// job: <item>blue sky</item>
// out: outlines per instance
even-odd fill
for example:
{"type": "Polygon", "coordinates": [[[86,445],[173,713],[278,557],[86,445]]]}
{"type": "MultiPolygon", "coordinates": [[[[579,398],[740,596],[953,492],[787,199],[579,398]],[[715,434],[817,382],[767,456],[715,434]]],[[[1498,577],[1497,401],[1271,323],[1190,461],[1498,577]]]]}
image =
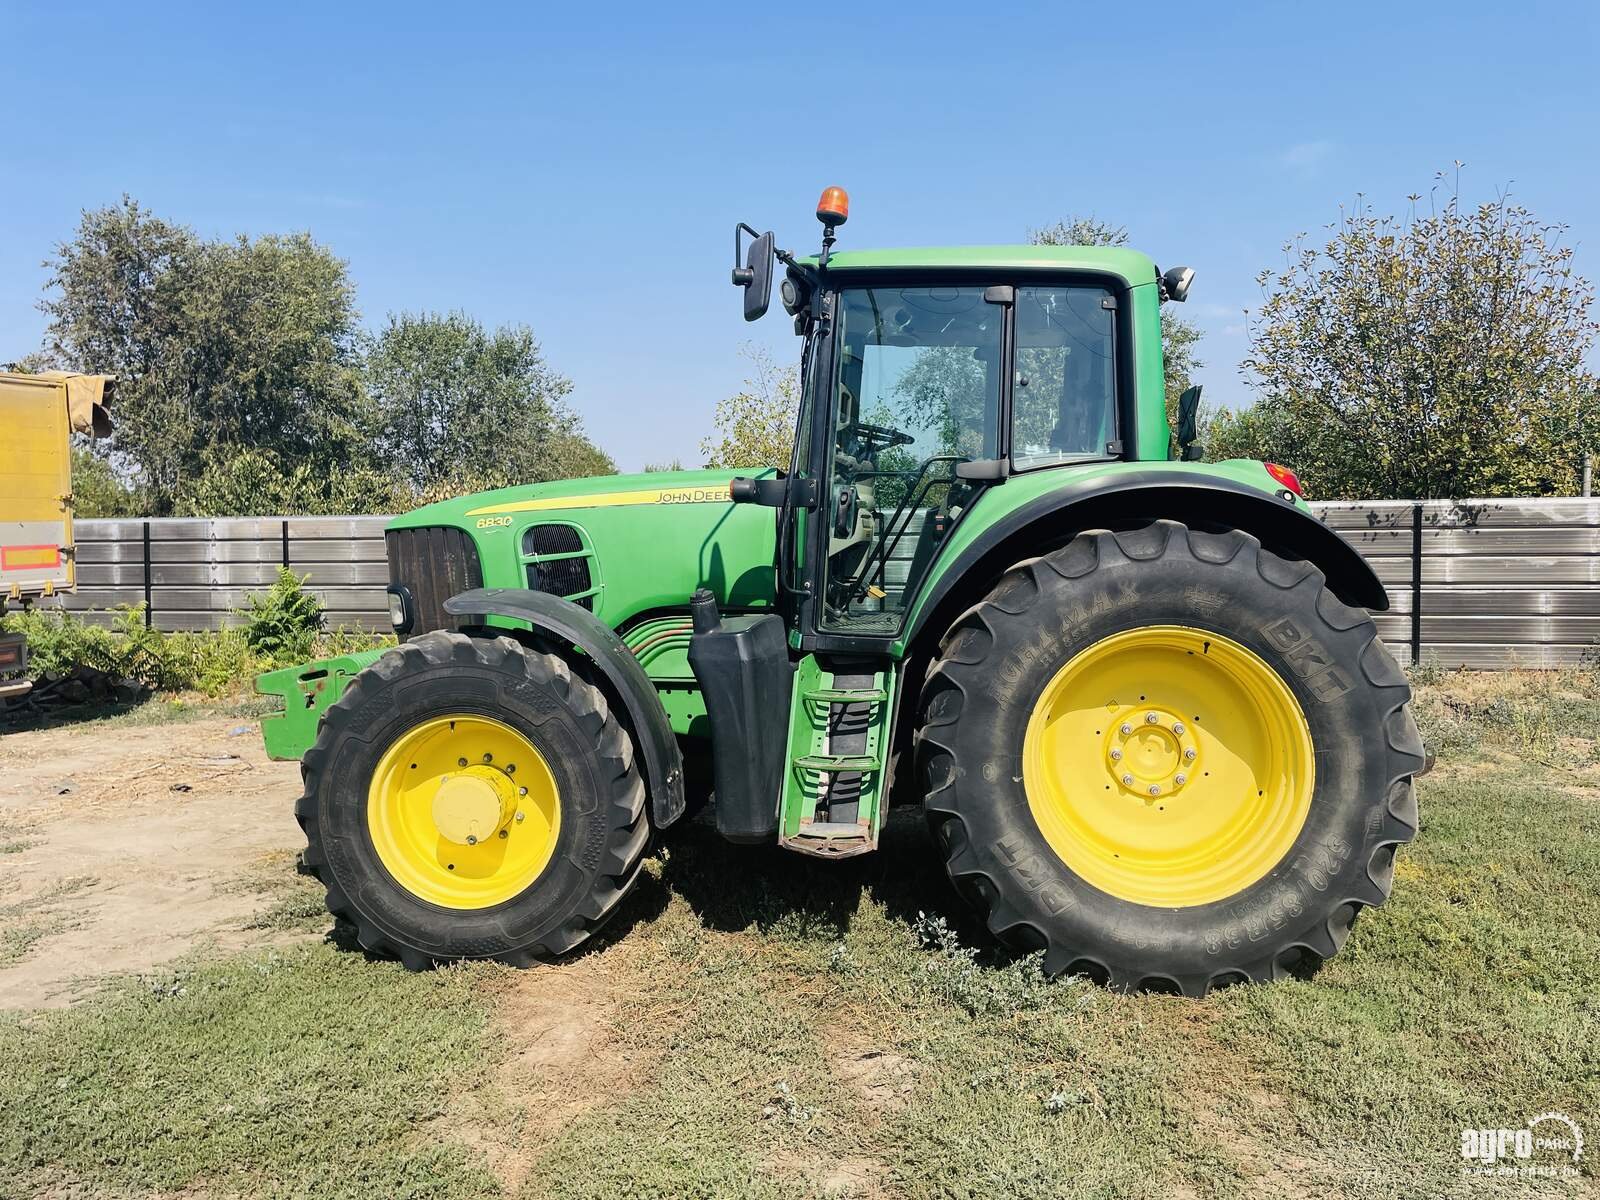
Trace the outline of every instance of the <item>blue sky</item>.
{"type": "Polygon", "coordinates": [[[737,389],[746,367],[737,350],[754,340],[785,360],[796,352],[780,311],[747,327],[727,278],[735,220],[777,230],[781,244],[810,250],[819,236],[810,212],[822,185],[847,186],[853,213],[840,238],[846,247],[1023,241],[1028,229],[1079,212],[1127,223],[1137,248],[1198,271],[1186,314],[1202,325],[1207,399],[1240,404],[1250,396],[1237,371],[1256,271],[1278,261],[1284,239],[1323,226],[1360,192],[1392,211],[1461,158],[1464,194],[1475,201],[1505,186],[1542,217],[1569,224],[1584,274],[1600,275],[1599,20],[1596,5],[946,4],[787,7],[599,4],[550,6],[37,4],[0,0],[7,77],[0,132],[0,361],[37,348],[43,256],[74,228],[79,210],[129,195],[209,236],[306,229],[349,261],[368,324],[392,310],[462,309],[488,322],[532,325],[595,438],[627,469],[677,456],[693,466],[716,399],[737,389]]]}

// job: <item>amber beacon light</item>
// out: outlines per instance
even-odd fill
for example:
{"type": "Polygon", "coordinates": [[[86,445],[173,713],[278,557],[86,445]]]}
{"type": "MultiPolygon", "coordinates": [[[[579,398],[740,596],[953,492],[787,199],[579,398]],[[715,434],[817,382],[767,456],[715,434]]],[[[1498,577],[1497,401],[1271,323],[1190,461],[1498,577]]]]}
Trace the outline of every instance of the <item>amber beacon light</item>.
{"type": "Polygon", "coordinates": [[[818,202],[816,213],[817,219],[830,229],[846,223],[849,212],[849,196],[843,188],[831,186],[824,189],[818,202]]]}

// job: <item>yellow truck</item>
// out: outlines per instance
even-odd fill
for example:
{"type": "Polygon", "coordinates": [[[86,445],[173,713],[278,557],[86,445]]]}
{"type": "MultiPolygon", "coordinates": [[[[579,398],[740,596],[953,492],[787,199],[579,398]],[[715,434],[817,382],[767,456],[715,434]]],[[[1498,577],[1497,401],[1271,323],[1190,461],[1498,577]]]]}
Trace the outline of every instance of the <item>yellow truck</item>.
{"type": "MultiPolygon", "coordinates": [[[[71,590],[75,585],[71,481],[71,434],[107,436],[111,429],[108,412],[116,377],[56,372],[35,374],[0,373],[0,610],[71,590]]],[[[28,649],[21,634],[0,634],[0,698],[24,693],[31,687],[25,676],[28,649]]]]}

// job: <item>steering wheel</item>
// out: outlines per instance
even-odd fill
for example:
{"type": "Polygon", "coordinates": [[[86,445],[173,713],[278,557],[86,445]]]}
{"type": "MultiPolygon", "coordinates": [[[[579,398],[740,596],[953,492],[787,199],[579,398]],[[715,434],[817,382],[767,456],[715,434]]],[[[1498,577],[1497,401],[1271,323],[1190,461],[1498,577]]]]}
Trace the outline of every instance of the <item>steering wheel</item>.
{"type": "Polygon", "coordinates": [[[878,452],[897,446],[913,444],[916,439],[911,435],[895,428],[858,421],[849,424],[846,429],[856,437],[859,448],[858,458],[875,457],[878,452]]]}

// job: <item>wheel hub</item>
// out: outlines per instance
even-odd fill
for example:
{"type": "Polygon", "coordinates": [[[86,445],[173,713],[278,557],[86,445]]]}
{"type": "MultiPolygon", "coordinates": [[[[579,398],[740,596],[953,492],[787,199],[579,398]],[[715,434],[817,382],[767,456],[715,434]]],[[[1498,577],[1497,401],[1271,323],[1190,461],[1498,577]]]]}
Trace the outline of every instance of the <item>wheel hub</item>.
{"type": "Polygon", "coordinates": [[[1115,787],[1148,803],[1182,790],[1192,777],[1199,760],[1199,745],[1194,729],[1170,708],[1142,703],[1116,712],[1104,737],[1103,762],[1115,787]]]}
{"type": "Polygon", "coordinates": [[[474,845],[489,838],[509,823],[515,810],[516,792],[509,777],[491,766],[475,765],[460,772],[445,775],[440,782],[432,803],[432,818],[440,836],[459,845],[474,845]]]}

